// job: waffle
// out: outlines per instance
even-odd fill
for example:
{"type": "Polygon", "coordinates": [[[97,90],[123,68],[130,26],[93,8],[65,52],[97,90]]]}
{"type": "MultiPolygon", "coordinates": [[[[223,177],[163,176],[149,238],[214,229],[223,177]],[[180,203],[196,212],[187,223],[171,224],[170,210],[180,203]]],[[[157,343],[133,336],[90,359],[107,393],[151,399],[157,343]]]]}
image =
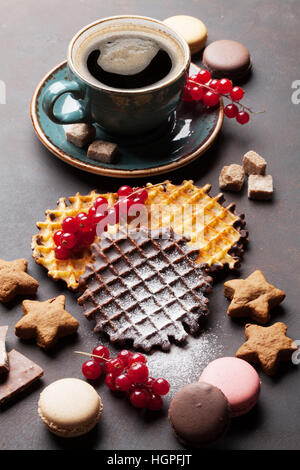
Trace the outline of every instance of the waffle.
{"type": "Polygon", "coordinates": [[[202,187],[195,186],[192,181],[185,181],[180,185],[173,185],[169,180],[160,185],[147,184],[149,212],[150,225],[153,230],[159,227],[172,227],[176,233],[187,235],[190,239],[190,244],[195,244],[200,252],[195,262],[207,265],[213,270],[227,266],[231,269],[238,267],[243,251],[244,244],[248,241],[248,232],[243,229],[245,223],[243,214],[239,216],[235,214],[235,204],[231,204],[225,208],[220,204],[225,200],[222,193],[213,198],[208,195],[212,185],[207,184],[202,187]],[[182,218],[182,206],[191,206],[191,210],[182,218]]]}
{"type": "MultiPolygon", "coordinates": [[[[243,252],[243,247],[247,239],[247,233],[243,228],[245,224],[243,215],[237,216],[234,211],[236,207],[232,204],[225,208],[221,205],[223,196],[220,194],[212,199],[208,194],[211,186],[207,184],[203,187],[196,187],[192,181],[186,181],[177,186],[168,181],[158,185],[147,184],[148,197],[146,204],[149,213],[148,228],[155,229],[160,227],[173,228],[176,233],[190,237],[190,244],[195,244],[199,253],[196,261],[201,264],[206,264],[212,269],[220,268],[227,266],[232,269],[238,266],[243,252]],[[181,217],[183,207],[193,206],[194,210],[191,216],[181,217]]],[[[100,194],[93,190],[90,194],[83,196],[78,193],[74,197],[70,197],[68,205],[65,198],[59,199],[57,210],[46,210],[46,221],[36,223],[41,232],[32,239],[33,256],[36,262],[43,265],[48,271],[49,276],[56,280],[63,279],[71,289],[77,289],[79,278],[84,272],[87,263],[91,262],[91,254],[89,248],[84,249],[81,257],[62,261],[55,259],[53,235],[61,226],[63,219],[68,216],[74,216],[81,211],[86,212],[92,205],[95,200],[100,194]]],[[[113,193],[103,194],[112,205],[117,199],[117,194],[113,193]]]]}
{"type": "MultiPolygon", "coordinates": [[[[84,273],[86,265],[91,261],[91,254],[89,246],[82,249],[80,257],[72,258],[65,260],[60,260],[56,259],[54,250],[56,246],[53,239],[54,233],[61,228],[63,220],[69,216],[75,216],[80,212],[87,212],[95,200],[100,194],[94,191],[84,196],[78,193],[73,197],[68,197],[69,205],[65,198],[60,198],[57,203],[57,208],[54,210],[46,210],[46,220],[43,222],[38,222],[37,226],[40,230],[39,234],[33,236],[32,243],[33,256],[36,262],[44,266],[48,271],[48,275],[56,280],[61,280],[65,281],[70,289],[77,289],[80,276],[84,273]]],[[[114,203],[114,194],[101,194],[106,197],[109,203],[114,203]]]]}
{"type": "Polygon", "coordinates": [[[211,279],[203,268],[194,262],[199,250],[187,246],[185,237],[174,234],[172,230],[151,231],[142,228],[139,232],[121,229],[116,234],[104,233],[99,243],[92,244],[93,262],[88,265],[85,273],[80,279],[80,287],[84,292],[77,302],[84,307],[85,315],[88,319],[94,319],[96,323],[94,330],[96,333],[105,332],[112,342],[132,341],[133,347],[149,351],[155,346],[166,350],[170,349],[170,338],[174,338],[177,342],[183,342],[187,336],[183,323],[192,334],[199,330],[199,318],[208,314],[206,294],[211,291],[211,279]]]}

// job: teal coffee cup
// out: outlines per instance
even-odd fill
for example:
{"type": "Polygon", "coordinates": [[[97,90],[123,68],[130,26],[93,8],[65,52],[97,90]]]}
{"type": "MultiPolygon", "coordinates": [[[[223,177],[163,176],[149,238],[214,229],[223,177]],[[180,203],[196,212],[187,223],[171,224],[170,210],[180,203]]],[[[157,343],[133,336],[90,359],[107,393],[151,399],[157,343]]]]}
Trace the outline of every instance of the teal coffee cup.
{"type": "Polygon", "coordinates": [[[190,62],[190,50],[185,40],[169,27],[157,20],[140,16],[115,16],[101,19],[85,27],[74,36],[69,45],[67,58],[69,74],[69,79],[56,82],[49,87],[43,99],[43,108],[48,117],[56,123],[63,125],[82,122],[99,124],[107,132],[111,134],[129,135],[142,134],[160,127],[171,117],[179,103],[188,74],[190,62]],[[159,49],[167,52],[169,62],[165,61],[163,56],[157,68],[158,79],[153,83],[147,83],[147,67],[142,73],[146,74],[146,86],[137,86],[135,82],[130,83],[130,89],[125,81],[125,87],[116,86],[114,79],[116,75],[106,71],[104,66],[103,81],[92,74],[88,64],[91,57],[99,48],[99,44],[104,44],[109,53],[100,55],[101,60],[106,64],[118,65],[118,78],[121,67],[121,75],[125,71],[127,75],[126,80],[131,80],[130,72],[135,71],[134,77],[140,77],[139,64],[147,62],[148,55],[144,51],[144,44],[159,44],[159,49]],[[77,102],[75,107],[61,105],[56,109],[55,104],[58,99],[65,100],[70,94],[77,102]],[[125,50],[121,56],[118,47],[118,40],[127,40],[125,50]],[[138,41],[138,48],[134,43],[136,37],[138,41]],[[135,50],[135,46],[138,54],[132,54],[135,50]],[[109,49],[112,43],[114,48],[109,49]]]}

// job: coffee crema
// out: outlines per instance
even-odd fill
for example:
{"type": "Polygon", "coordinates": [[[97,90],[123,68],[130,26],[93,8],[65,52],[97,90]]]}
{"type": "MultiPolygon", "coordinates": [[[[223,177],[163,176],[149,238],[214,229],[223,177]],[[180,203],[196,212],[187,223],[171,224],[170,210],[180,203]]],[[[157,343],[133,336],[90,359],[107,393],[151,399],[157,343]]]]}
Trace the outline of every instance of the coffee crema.
{"type": "Polygon", "coordinates": [[[183,63],[183,53],[173,39],[162,31],[154,31],[147,28],[131,28],[127,25],[126,29],[117,29],[106,30],[84,42],[77,53],[76,62],[82,74],[89,80],[96,84],[102,84],[112,88],[123,89],[140,89],[160,83],[176,74],[183,63]]]}

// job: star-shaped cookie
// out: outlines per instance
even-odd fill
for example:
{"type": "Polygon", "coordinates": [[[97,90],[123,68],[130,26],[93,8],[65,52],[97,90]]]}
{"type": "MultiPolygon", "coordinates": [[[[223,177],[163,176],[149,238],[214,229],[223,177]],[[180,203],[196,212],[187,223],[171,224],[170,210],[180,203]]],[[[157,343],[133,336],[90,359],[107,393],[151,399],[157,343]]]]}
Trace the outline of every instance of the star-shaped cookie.
{"type": "Polygon", "coordinates": [[[264,324],[268,322],[270,318],[270,310],[282,302],[285,297],[285,292],[275,287],[267,282],[263,274],[260,270],[256,270],[247,279],[234,279],[224,283],[224,295],[232,300],[226,313],[233,318],[248,317],[260,324],[264,324]]]}
{"type": "Polygon", "coordinates": [[[283,322],[278,322],[268,327],[263,327],[258,325],[246,324],[245,329],[245,334],[247,341],[240,347],[236,353],[236,357],[246,360],[248,362],[255,363],[259,362],[264,372],[269,375],[274,375],[278,368],[279,362],[290,360],[293,353],[298,349],[297,346],[293,340],[286,336],[287,327],[283,322]]]}
{"type": "Polygon", "coordinates": [[[23,339],[29,339],[36,338],[37,345],[45,349],[51,348],[57,342],[59,338],[75,333],[78,329],[79,323],[72,315],[65,310],[65,295],[61,295],[57,297],[43,302],[36,301],[24,300],[22,304],[24,316],[15,326],[15,335],[23,339]]]}
{"type": "Polygon", "coordinates": [[[0,302],[9,302],[14,299],[15,296],[20,295],[31,295],[35,294],[37,290],[39,285],[38,281],[26,273],[28,261],[25,259],[19,259],[12,261],[7,261],[0,259],[0,302]]]}

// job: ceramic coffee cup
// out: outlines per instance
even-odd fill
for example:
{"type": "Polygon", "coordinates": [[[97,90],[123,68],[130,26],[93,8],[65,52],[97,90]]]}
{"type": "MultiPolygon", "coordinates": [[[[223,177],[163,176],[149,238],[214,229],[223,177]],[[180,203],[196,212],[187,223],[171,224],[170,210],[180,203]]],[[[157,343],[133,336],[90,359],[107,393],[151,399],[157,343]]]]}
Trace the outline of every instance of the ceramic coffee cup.
{"type": "Polygon", "coordinates": [[[145,133],[161,126],[174,112],[180,100],[188,73],[190,62],[190,50],[185,40],[169,27],[157,20],[140,16],[115,16],[101,19],[85,27],[74,36],[69,45],[67,58],[69,73],[69,80],[58,81],[51,85],[43,98],[43,109],[50,119],[56,123],[65,124],[84,122],[96,123],[103,127],[105,131],[113,134],[130,135],[145,133]],[[164,35],[170,40],[174,47],[173,55],[179,59],[175,70],[171,70],[165,79],[144,88],[126,89],[113,88],[93,79],[86,74],[82,73],[81,53],[95,37],[100,35],[109,30],[125,29],[128,28],[143,28],[164,35]],[[72,98],[77,99],[77,106],[71,110],[66,106],[60,106],[61,112],[55,111],[55,103],[63,94],[71,94],[72,98]]]}

